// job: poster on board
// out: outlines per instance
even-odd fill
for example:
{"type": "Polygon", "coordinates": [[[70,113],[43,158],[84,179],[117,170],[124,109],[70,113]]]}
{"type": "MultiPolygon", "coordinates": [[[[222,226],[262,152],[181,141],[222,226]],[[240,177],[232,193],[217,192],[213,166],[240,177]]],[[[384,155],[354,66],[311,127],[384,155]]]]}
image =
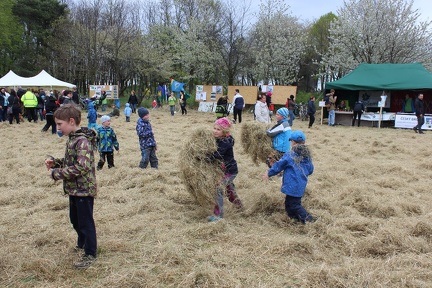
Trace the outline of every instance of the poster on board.
{"type": "Polygon", "coordinates": [[[100,97],[102,92],[100,91],[104,90],[106,91],[107,99],[118,99],[119,97],[118,89],[118,85],[89,85],[89,98],[95,97],[100,97]]]}

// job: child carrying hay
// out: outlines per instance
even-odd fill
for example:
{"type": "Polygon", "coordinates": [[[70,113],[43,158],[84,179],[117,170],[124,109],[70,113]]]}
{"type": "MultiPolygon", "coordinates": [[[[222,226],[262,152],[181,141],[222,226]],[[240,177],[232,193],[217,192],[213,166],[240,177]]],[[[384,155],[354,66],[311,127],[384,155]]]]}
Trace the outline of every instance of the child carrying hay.
{"type": "Polygon", "coordinates": [[[239,209],[243,208],[242,202],[238,197],[233,182],[238,172],[237,163],[234,157],[234,153],[233,149],[234,143],[234,139],[229,132],[232,124],[226,117],[216,120],[214,126],[212,139],[205,131],[197,131],[193,138],[193,144],[188,142],[182,155],[181,164],[182,177],[185,182],[188,189],[200,204],[207,204],[209,200],[216,201],[214,209],[214,215],[208,217],[208,222],[215,222],[223,219],[224,213],[224,191],[230,201],[239,209]],[[187,145],[192,145],[187,151],[187,145]],[[214,190],[216,186],[216,195],[214,195],[214,190]]]}
{"type": "Polygon", "coordinates": [[[284,170],[281,191],[286,195],[285,202],[285,209],[289,217],[305,224],[307,222],[314,222],[315,220],[304,208],[300,203],[305,191],[309,175],[313,173],[314,167],[311,158],[310,152],[308,148],[305,144],[306,137],[302,131],[298,130],[292,132],[290,138],[292,150],[284,154],[282,158],[273,165],[263,176],[263,180],[266,180],[284,170]]]}
{"type": "Polygon", "coordinates": [[[290,140],[289,140],[291,133],[291,128],[289,125],[288,120],[289,112],[287,108],[284,107],[277,110],[276,114],[276,118],[277,122],[273,127],[267,130],[267,134],[272,140],[273,149],[274,149],[273,153],[268,156],[266,162],[269,168],[276,162],[281,159],[284,154],[290,150],[290,140]]]}

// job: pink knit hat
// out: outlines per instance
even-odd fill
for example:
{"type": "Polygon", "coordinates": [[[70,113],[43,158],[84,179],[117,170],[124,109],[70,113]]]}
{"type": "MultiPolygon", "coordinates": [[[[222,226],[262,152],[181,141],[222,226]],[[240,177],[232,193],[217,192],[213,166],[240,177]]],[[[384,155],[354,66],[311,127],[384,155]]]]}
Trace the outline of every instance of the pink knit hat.
{"type": "Polygon", "coordinates": [[[224,130],[229,130],[231,128],[232,124],[230,120],[228,118],[224,117],[222,118],[220,118],[215,121],[215,125],[221,126],[220,127],[224,130]]]}

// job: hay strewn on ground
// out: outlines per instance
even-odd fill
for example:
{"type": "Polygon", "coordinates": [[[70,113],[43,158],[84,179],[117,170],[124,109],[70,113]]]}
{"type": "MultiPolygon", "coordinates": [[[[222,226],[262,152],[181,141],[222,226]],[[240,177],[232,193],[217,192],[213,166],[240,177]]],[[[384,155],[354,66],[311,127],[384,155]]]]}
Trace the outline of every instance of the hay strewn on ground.
{"type": "Polygon", "coordinates": [[[95,219],[98,233],[99,257],[94,266],[86,271],[77,271],[71,266],[77,255],[72,251],[76,237],[68,219],[68,200],[63,195],[61,183],[50,180],[43,163],[47,153],[58,157],[64,154],[65,139],[39,132],[43,125],[26,122],[18,126],[0,122],[3,149],[0,158],[3,173],[0,179],[0,287],[7,287],[428,287],[432,286],[432,215],[430,205],[432,201],[430,173],[431,169],[431,131],[421,136],[409,130],[345,127],[316,126],[307,130],[307,122],[294,121],[294,129],[302,128],[307,136],[307,142],[314,156],[315,172],[311,176],[303,203],[311,213],[319,218],[317,222],[303,226],[288,220],[283,207],[284,196],[280,192],[281,179],[275,176],[267,183],[262,182],[261,176],[266,170],[266,164],[255,165],[241,145],[241,127],[253,121],[253,114],[244,114],[244,123],[234,125],[235,151],[240,171],[234,183],[247,211],[238,215],[230,204],[226,205],[225,221],[207,223],[206,218],[212,211],[204,211],[187,190],[182,180],[179,161],[182,146],[195,129],[212,129],[215,115],[190,111],[186,117],[178,115],[171,117],[167,109],[151,112],[152,124],[158,144],[159,170],[142,170],[138,168],[140,153],[135,128],[136,115],[132,115],[132,122],[126,123],[123,118],[113,119],[111,123],[119,138],[121,154],[115,154],[115,168],[98,171],[99,195],[95,202],[95,219]]]}

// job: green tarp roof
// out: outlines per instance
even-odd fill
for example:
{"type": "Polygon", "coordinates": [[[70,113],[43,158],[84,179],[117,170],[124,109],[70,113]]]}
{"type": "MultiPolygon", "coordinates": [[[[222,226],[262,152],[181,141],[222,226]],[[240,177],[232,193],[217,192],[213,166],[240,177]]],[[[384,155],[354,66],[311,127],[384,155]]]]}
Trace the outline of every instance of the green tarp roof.
{"type": "Polygon", "coordinates": [[[339,80],[332,82],[327,82],[325,86],[326,89],[354,90],[400,90],[423,89],[432,89],[432,74],[419,63],[414,63],[410,64],[361,64],[353,71],[339,80]]]}

